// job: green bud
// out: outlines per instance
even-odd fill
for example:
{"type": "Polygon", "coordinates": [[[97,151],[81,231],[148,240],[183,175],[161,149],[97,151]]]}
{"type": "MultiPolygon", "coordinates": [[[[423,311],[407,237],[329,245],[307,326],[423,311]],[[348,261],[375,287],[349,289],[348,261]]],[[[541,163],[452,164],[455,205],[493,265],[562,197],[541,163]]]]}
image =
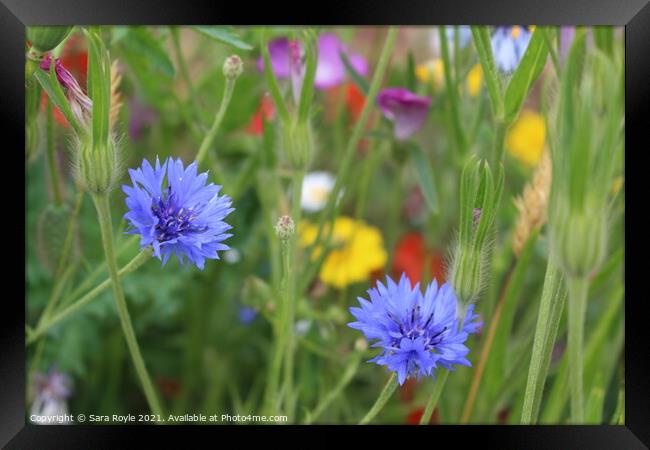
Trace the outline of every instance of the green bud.
{"type": "Polygon", "coordinates": [[[28,28],[27,33],[27,39],[31,42],[33,51],[35,52],[35,56],[39,53],[44,53],[52,50],[58,46],[62,42],[66,39],[73,27],[71,26],[33,26],[28,28]]]}
{"type": "Polygon", "coordinates": [[[241,59],[238,55],[233,55],[225,59],[223,67],[223,73],[226,79],[233,80],[238,78],[243,72],[243,63],[241,59]]]}
{"type": "Polygon", "coordinates": [[[297,169],[304,169],[311,158],[310,151],[313,146],[313,137],[310,123],[297,120],[291,120],[282,125],[282,142],[287,158],[292,166],[297,169]]]}
{"type": "Polygon", "coordinates": [[[82,137],[79,145],[77,167],[77,175],[81,184],[90,192],[96,194],[101,194],[109,192],[113,189],[120,175],[120,163],[117,145],[113,137],[109,138],[107,142],[93,146],[89,135],[82,137]]]}
{"type": "Polygon", "coordinates": [[[284,215],[278,219],[278,221],[275,227],[276,234],[280,240],[285,241],[291,239],[295,232],[295,225],[293,220],[289,215],[284,215]]]}
{"type": "Polygon", "coordinates": [[[476,300],[487,281],[488,273],[488,264],[497,211],[503,188],[503,166],[499,167],[497,178],[495,179],[487,162],[479,161],[472,159],[464,169],[461,177],[460,196],[460,215],[458,239],[453,254],[450,275],[451,282],[460,304],[461,313],[469,302],[476,300]]]}

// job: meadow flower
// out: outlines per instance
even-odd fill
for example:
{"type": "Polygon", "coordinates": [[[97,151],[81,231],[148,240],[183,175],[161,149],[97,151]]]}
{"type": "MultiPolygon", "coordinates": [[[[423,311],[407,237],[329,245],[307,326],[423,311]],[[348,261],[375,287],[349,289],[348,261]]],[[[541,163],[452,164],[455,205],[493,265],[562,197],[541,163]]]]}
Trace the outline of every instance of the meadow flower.
{"type": "Polygon", "coordinates": [[[246,126],[244,131],[248,134],[259,136],[263,135],[264,131],[264,121],[268,122],[272,120],[275,114],[275,107],[268,93],[263,95],[257,109],[246,126]]]}
{"type": "Polygon", "coordinates": [[[386,277],[386,286],[379,281],[375,287],[367,290],[370,300],[358,297],[361,307],[350,307],[350,312],[358,320],[347,325],[352,328],[360,330],[368,340],[376,341],[371,346],[381,348],[382,352],[370,361],[386,367],[397,374],[399,384],[403,385],[407,377],[418,378],[425,376],[434,376],[435,369],[439,366],[454,371],[454,365],[472,366],[466,356],[470,351],[464,344],[470,333],[476,333],[482,324],[476,320],[479,316],[473,313],[474,305],[468,306],[462,327],[456,317],[457,303],[456,297],[450,285],[446,283],[439,287],[435,279],[422,294],[419,282],[413,288],[407,276],[403,273],[397,285],[390,277],[386,277]]]}
{"type": "Polygon", "coordinates": [[[514,124],[512,125],[507,134],[505,144],[509,152],[522,163],[529,167],[535,166],[539,161],[545,147],[546,133],[546,125],[543,116],[536,112],[531,110],[523,110],[514,124]]]}
{"type": "MultiPolygon", "coordinates": [[[[332,241],[334,247],[324,259],[319,275],[323,282],[340,289],[354,283],[368,281],[373,273],[383,268],[388,258],[379,229],[345,216],[340,216],[334,221],[332,241]]],[[[300,234],[300,246],[305,247],[310,245],[315,241],[318,231],[317,226],[308,222],[303,222],[299,228],[300,234]]],[[[316,248],[311,256],[314,260],[319,256],[322,249],[316,248]]]]}
{"type": "Polygon", "coordinates": [[[500,70],[507,73],[512,72],[515,70],[524,54],[532,35],[532,29],[528,26],[505,26],[497,27],[492,36],[491,42],[494,55],[495,61],[500,70]]]}
{"type": "MultiPolygon", "coordinates": [[[[467,25],[458,26],[458,32],[459,46],[461,49],[466,47],[472,41],[472,36],[471,27],[467,25]]],[[[446,34],[449,45],[453,48],[455,26],[446,26],[445,29],[446,34]]]]}
{"type": "Polygon", "coordinates": [[[393,274],[398,275],[404,273],[411,282],[413,284],[420,282],[424,273],[426,264],[429,271],[429,279],[437,279],[439,283],[445,282],[445,270],[443,254],[438,251],[429,251],[426,247],[424,238],[420,232],[409,232],[400,238],[396,246],[395,251],[392,268],[393,274]]]}
{"type": "Polygon", "coordinates": [[[238,318],[239,322],[243,325],[248,325],[252,323],[255,319],[257,317],[258,313],[256,309],[246,305],[240,305],[238,313],[238,318]]]}
{"type": "MultiPolygon", "coordinates": [[[[92,109],[92,101],[83,91],[75,78],[63,65],[60,59],[54,60],[56,76],[59,83],[64,90],[66,96],[70,104],[72,112],[81,123],[90,116],[92,109]]],[[[47,55],[40,63],[40,68],[46,72],[50,70],[52,59],[51,55],[47,55]]]]}
{"type": "Polygon", "coordinates": [[[319,171],[306,174],[303,181],[301,200],[301,206],[304,211],[315,212],[323,209],[327,202],[329,195],[335,184],[335,177],[328,172],[319,171]]]}
{"type": "Polygon", "coordinates": [[[427,116],[431,100],[427,97],[419,96],[403,88],[386,88],[381,91],[377,97],[377,101],[385,117],[394,123],[394,131],[395,137],[399,140],[405,140],[415,133],[423,124],[427,116]]]}
{"type": "Polygon", "coordinates": [[[34,399],[31,408],[30,414],[34,415],[51,417],[52,421],[37,422],[43,424],[55,424],[68,423],[61,416],[68,414],[68,409],[67,400],[71,394],[71,381],[69,377],[55,368],[51,368],[47,373],[36,373],[33,380],[34,386],[34,399]]]}
{"type": "MultiPolygon", "coordinates": [[[[368,65],[366,60],[361,56],[350,51],[346,45],[340,41],[336,35],[331,33],[324,33],[318,37],[318,58],[314,86],[318,89],[328,89],[342,84],[346,76],[346,70],[341,56],[341,52],[346,55],[355,71],[364,76],[368,73],[368,65]]],[[[290,40],[284,36],[270,41],[268,46],[271,65],[274,75],[278,78],[289,78],[291,74],[292,54],[295,61],[296,50],[291,50],[292,45],[290,40]]],[[[258,69],[263,72],[264,66],[263,57],[258,62],[258,69]]]]}
{"type": "Polygon", "coordinates": [[[123,191],[127,194],[126,203],[129,210],[124,216],[131,226],[127,234],[139,234],[141,238],[141,247],[152,246],[156,257],[165,265],[172,254],[176,255],[182,264],[186,258],[202,270],[206,259],[219,259],[218,250],[229,250],[228,246],[221,242],[233,235],[224,233],[232,227],[223,221],[226,216],[233,211],[230,196],[218,194],[222,187],[211,183],[206,185],[208,172],[197,174],[197,163],[193,162],[185,169],[180,159],[175,160],[168,158],[162,166],[157,158],[155,168],[145,159],[139,169],[128,169],[133,186],[123,185],[123,191]]]}

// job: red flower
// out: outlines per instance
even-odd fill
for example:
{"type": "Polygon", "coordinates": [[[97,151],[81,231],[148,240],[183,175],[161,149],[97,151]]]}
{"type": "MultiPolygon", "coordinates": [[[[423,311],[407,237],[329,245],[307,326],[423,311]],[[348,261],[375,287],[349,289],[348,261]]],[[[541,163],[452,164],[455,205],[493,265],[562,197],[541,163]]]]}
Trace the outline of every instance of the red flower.
{"type": "Polygon", "coordinates": [[[346,105],[349,112],[353,120],[354,121],[358,120],[359,117],[365,104],[365,97],[357,85],[353,83],[348,83],[346,91],[346,105]]]}
{"type": "MultiPolygon", "coordinates": [[[[424,407],[420,407],[411,411],[407,416],[406,420],[406,424],[413,425],[417,425],[419,424],[425,409],[424,407]]],[[[439,411],[436,407],[433,412],[429,421],[429,425],[438,424],[439,418],[439,411]]]]}
{"type": "Polygon", "coordinates": [[[430,269],[430,280],[437,279],[439,284],[445,283],[445,274],[444,259],[442,253],[438,251],[428,251],[425,247],[425,243],[421,234],[416,232],[410,232],[403,236],[398,243],[395,250],[395,255],[392,269],[394,276],[399,276],[405,272],[413,285],[421,281],[425,266],[425,262],[427,258],[430,269]]]}
{"type": "Polygon", "coordinates": [[[262,98],[258,107],[255,113],[248,124],[245,129],[246,133],[258,136],[262,135],[264,131],[264,121],[270,121],[274,117],[275,109],[273,103],[268,94],[265,94],[262,98]]]}

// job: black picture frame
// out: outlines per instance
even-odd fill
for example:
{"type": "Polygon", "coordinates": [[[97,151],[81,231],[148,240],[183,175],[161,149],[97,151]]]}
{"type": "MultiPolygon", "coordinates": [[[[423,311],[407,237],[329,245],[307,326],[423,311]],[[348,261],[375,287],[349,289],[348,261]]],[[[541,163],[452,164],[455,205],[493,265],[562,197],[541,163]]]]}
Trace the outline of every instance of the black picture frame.
{"type": "MultiPolygon", "coordinates": [[[[646,0],[476,0],[459,2],[452,0],[409,0],[402,2],[359,0],[332,0],[320,5],[270,2],[252,3],[202,0],[170,1],[116,0],[110,1],[82,0],[0,0],[0,66],[0,86],[5,169],[3,179],[5,252],[12,254],[10,242],[23,233],[18,213],[26,208],[25,198],[16,193],[20,179],[26,185],[25,175],[14,169],[24,160],[24,57],[25,27],[31,25],[99,24],[138,24],[147,25],[190,24],[377,25],[508,24],[520,23],[544,25],[612,25],[625,27],[626,101],[626,191],[628,195],[625,222],[626,242],[634,243],[625,250],[625,282],[628,289],[625,304],[625,426],[464,426],[410,427],[341,427],[360,436],[380,438],[388,431],[421,434],[413,437],[457,442],[476,439],[483,447],[532,449],[545,448],[634,449],[650,447],[650,350],[649,329],[643,309],[646,300],[634,281],[643,278],[644,264],[637,264],[644,250],[643,219],[634,220],[644,208],[640,155],[649,148],[646,137],[650,119],[650,3],[646,0]]],[[[82,426],[48,427],[25,424],[24,391],[25,387],[24,305],[21,298],[25,291],[18,281],[20,266],[11,255],[6,255],[4,293],[0,331],[0,443],[11,449],[74,448],[123,448],[160,439],[169,444],[186,445],[186,430],[196,433],[217,433],[233,427],[82,426]],[[11,277],[9,270],[19,272],[11,277]]],[[[330,427],[254,427],[255,431],[274,433],[289,431],[304,434],[297,439],[313,439],[313,433],[330,427]]]]}

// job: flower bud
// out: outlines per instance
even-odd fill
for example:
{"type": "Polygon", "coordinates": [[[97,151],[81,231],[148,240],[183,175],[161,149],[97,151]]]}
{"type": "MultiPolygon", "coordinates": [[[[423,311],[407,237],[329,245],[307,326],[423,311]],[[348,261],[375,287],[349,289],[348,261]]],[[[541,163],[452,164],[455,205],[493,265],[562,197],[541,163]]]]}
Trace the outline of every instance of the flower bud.
{"type": "Polygon", "coordinates": [[[107,142],[92,146],[92,140],[89,134],[80,139],[78,154],[77,169],[77,176],[84,187],[90,192],[96,194],[101,194],[109,192],[114,188],[120,172],[120,164],[117,145],[113,137],[110,137],[107,142]]]}
{"type": "Polygon", "coordinates": [[[283,144],[285,152],[290,163],[294,168],[301,169],[307,165],[311,156],[309,151],[312,147],[312,132],[310,122],[302,122],[298,120],[292,120],[283,124],[282,130],[283,144]]]}
{"type": "Polygon", "coordinates": [[[72,26],[36,26],[28,28],[27,35],[28,40],[31,41],[33,51],[36,53],[44,53],[52,50],[58,46],[68,35],[72,29],[72,26]]]}
{"type": "Polygon", "coordinates": [[[485,257],[480,252],[488,250],[476,250],[470,246],[462,247],[459,245],[454,254],[453,262],[451,268],[451,276],[452,286],[461,305],[468,304],[476,299],[485,283],[484,279],[486,275],[485,264],[484,263],[485,257]]]}
{"type": "Polygon", "coordinates": [[[278,219],[278,221],[275,227],[276,234],[280,240],[285,241],[291,239],[295,232],[295,225],[293,220],[289,215],[284,215],[278,219]]]}
{"type": "Polygon", "coordinates": [[[223,67],[223,73],[227,80],[232,80],[237,79],[241,75],[243,71],[243,63],[241,59],[238,55],[233,55],[226,58],[223,67]]]}

